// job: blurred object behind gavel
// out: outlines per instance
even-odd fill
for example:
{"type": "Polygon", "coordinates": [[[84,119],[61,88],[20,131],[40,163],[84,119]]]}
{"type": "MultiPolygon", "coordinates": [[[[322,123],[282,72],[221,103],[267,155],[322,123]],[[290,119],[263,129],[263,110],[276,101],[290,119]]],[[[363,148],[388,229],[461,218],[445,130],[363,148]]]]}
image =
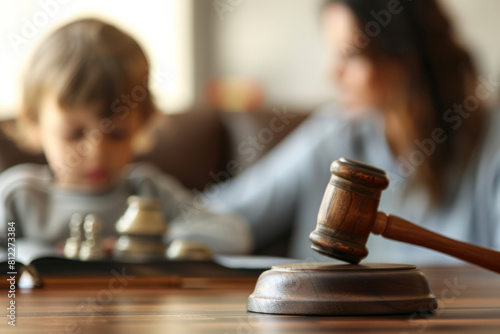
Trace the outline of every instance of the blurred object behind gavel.
{"type": "Polygon", "coordinates": [[[326,189],[318,215],[317,228],[310,234],[311,248],[321,254],[351,263],[356,264],[368,255],[366,244],[370,233],[380,234],[386,238],[428,248],[440,252],[493,271],[500,274],[500,252],[454,240],[422,228],[399,217],[388,215],[382,212],[377,212],[381,193],[390,183],[385,171],[355,160],[341,158],[331,164],[332,177],[326,189]]]}

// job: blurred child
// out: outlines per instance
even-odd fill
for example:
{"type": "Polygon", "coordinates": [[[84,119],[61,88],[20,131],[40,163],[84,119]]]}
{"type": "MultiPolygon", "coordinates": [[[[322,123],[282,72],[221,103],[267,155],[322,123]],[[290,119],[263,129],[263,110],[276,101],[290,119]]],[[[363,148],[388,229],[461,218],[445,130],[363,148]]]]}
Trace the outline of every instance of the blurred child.
{"type": "Polygon", "coordinates": [[[251,234],[244,220],[233,214],[214,214],[201,210],[183,215],[182,208],[193,207],[194,197],[175,180],[148,163],[130,164],[134,155],[133,148],[139,134],[156,111],[148,86],[148,61],[142,49],[132,37],[112,25],[96,19],[82,19],[63,26],[50,35],[35,51],[26,72],[23,91],[23,105],[18,116],[16,138],[19,144],[29,148],[43,150],[49,166],[30,164],[18,165],[0,174],[0,240],[6,240],[7,221],[16,221],[17,237],[54,246],[68,237],[70,217],[75,213],[97,215],[103,222],[103,237],[115,235],[114,224],[127,208],[127,197],[132,195],[156,197],[161,200],[164,217],[170,224],[168,239],[190,239],[204,242],[216,253],[246,253],[252,248],[251,234]]]}

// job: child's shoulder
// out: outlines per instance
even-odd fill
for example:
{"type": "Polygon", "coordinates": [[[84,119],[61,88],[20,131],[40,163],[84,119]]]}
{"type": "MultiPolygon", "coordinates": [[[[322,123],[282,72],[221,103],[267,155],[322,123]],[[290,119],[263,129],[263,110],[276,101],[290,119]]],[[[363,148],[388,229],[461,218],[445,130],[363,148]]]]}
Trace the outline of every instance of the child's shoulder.
{"type": "Polygon", "coordinates": [[[5,195],[18,190],[28,190],[26,189],[45,191],[47,187],[52,181],[53,177],[48,166],[44,165],[27,163],[14,166],[0,173],[0,192],[5,195]]]}
{"type": "Polygon", "coordinates": [[[145,189],[149,189],[155,191],[161,188],[173,191],[177,191],[184,188],[178,180],[173,176],[166,173],[155,165],[147,162],[136,162],[138,163],[133,163],[127,166],[125,173],[125,177],[129,183],[131,183],[134,188],[142,189],[138,193],[142,193],[145,189]]]}
{"type": "Polygon", "coordinates": [[[165,177],[169,178],[172,177],[163,172],[160,168],[153,164],[148,162],[137,162],[129,164],[126,168],[125,173],[126,179],[144,179],[146,178],[151,179],[155,179],[159,177],[165,177]]]}
{"type": "Polygon", "coordinates": [[[0,173],[0,186],[4,187],[4,186],[16,184],[31,184],[36,185],[41,184],[45,184],[49,182],[53,179],[52,174],[48,166],[40,164],[25,163],[13,166],[0,173]]]}

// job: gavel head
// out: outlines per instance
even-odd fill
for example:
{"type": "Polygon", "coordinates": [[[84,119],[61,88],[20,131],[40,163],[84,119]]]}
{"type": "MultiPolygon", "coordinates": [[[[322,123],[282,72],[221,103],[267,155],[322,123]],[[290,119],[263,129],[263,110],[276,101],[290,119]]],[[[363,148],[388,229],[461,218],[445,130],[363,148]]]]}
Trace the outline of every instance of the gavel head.
{"type": "Polygon", "coordinates": [[[355,160],[341,158],[332,163],[331,168],[332,176],[325,192],[319,211],[316,229],[310,234],[311,248],[321,254],[351,263],[357,264],[368,255],[366,244],[377,214],[381,192],[389,186],[389,180],[385,171],[355,160]]]}

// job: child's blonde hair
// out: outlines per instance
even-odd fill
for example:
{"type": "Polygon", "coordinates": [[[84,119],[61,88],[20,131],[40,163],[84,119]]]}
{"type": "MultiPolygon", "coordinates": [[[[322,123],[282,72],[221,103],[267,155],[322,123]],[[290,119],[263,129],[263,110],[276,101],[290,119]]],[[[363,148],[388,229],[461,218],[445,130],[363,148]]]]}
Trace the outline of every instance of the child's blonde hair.
{"type": "Polygon", "coordinates": [[[38,122],[39,107],[47,93],[55,94],[59,106],[64,110],[84,107],[93,102],[102,102],[101,116],[106,118],[135,104],[145,122],[156,110],[148,86],[149,74],[147,57],[140,46],[131,36],[112,25],[97,19],[79,19],[54,31],[34,52],[26,70],[24,81],[22,106],[17,117],[17,129],[14,139],[23,147],[30,148],[30,143],[25,140],[23,133],[27,126],[38,122]]]}

